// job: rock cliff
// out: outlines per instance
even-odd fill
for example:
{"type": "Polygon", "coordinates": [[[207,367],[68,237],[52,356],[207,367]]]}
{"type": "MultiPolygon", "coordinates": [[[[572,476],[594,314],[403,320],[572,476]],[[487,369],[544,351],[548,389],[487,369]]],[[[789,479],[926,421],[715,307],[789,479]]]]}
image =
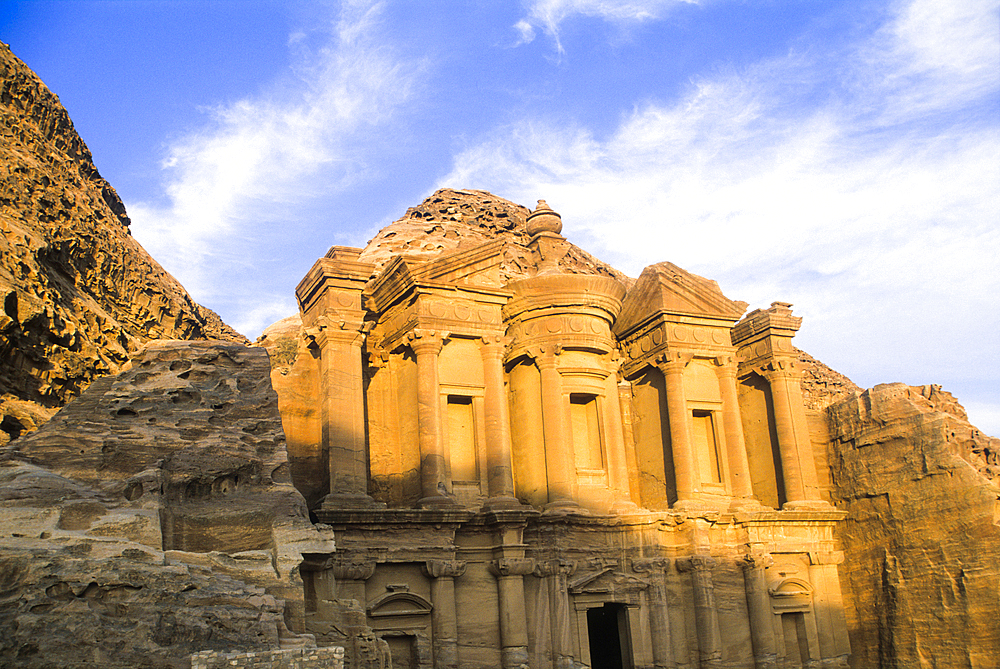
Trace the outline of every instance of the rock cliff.
{"type": "Polygon", "coordinates": [[[307,519],[304,499],[291,485],[277,399],[268,381],[269,363],[263,350],[223,342],[152,342],[118,376],[99,378],[37,431],[12,442],[0,455],[0,665],[31,667],[182,667],[188,655],[202,650],[273,649],[311,642],[291,631],[304,629],[304,594],[299,569],[303,553],[331,553],[332,535],[326,536],[307,519]]]}
{"type": "Polygon", "coordinates": [[[830,406],[830,469],[835,504],[850,514],[839,531],[846,557],[839,570],[845,583],[845,603],[851,637],[852,667],[998,667],[1000,640],[1000,492],[998,485],[1000,440],[985,435],[969,423],[961,406],[937,386],[912,387],[900,383],[880,385],[830,406]]]}
{"type": "Polygon", "coordinates": [[[0,445],[34,428],[97,377],[117,372],[143,343],[157,339],[214,339],[246,341],[211,311],[195,303],[180,284],[158,265],[130,235],[126,209],[114,189],[99,173],[86,146],[57,97],[4,44],[0,43],[0,303],[0,445]]]}

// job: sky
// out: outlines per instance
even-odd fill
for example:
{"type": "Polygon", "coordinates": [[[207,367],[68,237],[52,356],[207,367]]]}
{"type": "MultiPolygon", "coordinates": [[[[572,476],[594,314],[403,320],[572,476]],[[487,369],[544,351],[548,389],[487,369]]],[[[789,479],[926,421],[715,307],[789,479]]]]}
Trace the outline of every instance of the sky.
{"type": "Polygon", "coordinates": [[[368,1],[0,0],[0,38],[58,94],[102,172],[127,204],[134,237],[202,303],[252,340],[269,324],[295,312],[294,286],[331,245],[363,246],[375,233],[440,187],[483,189],[530,207],[543,198],[563,216],[565,237],[635,278],[646,265],[666,260],[718,282],[727,297],[764,309],[773,301],[791,302],[803,322],[796,344],[865,388],[879,383],[940,384],[966,406],[973,423],[991,435],[1000,434],[1000,0],[678,0],[368,1]]]}

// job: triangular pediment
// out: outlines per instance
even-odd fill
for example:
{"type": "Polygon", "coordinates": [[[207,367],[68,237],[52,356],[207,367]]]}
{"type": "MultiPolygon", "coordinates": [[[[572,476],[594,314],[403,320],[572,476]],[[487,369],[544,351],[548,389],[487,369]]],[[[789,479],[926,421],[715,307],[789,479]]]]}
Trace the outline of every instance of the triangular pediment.
{"type": "Polygon", "coordinates": [[[727,299],[716,282],[688,272],[669,262],[664,262],[647,267],[626,295],[621,312],[613,328],[616,335],[622,337],[657,314],[700,317],[726,321],[734,323],[740,318],[746,309],[748,303],[727,299]]]}
{"type": "Polygon", "coordinates": [[[423,257],[402,255],[396,257],[388,263],[380,275],[370,283],[366,292],[374,299],[376,310],[381,311],[416,286],[461,287],[488,289],[499,289],[504,285],[499,273],[506,243],[502,240],[495,240],[472,248],[456,250],[429,260],[423,257]]]}
{"type": "Polygon", "coordinates": [[[496,240],[470,248],[457,250],[424,262],[410,270],[411,274],[416,280],[487,287],[501,287],[500,268],[506,243],[504,240],[496,240]]]}

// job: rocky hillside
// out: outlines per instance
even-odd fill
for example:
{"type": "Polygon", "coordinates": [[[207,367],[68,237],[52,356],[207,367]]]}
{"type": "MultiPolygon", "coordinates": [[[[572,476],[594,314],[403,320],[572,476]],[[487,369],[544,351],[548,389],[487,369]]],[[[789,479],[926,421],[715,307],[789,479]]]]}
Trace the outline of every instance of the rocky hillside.
{"type": "Polygon", "coordinates": [[[333,552],[332,534],[318,531],[306,517],[305,500],[291,485],[277,399],[268,380],[269,364],[265,352],[228,342],[152,342],[134,358],[133,367],[116,375],[100,378],[38,430],[0,449],[0,667],[189,667],[188,655],[205,650],[276,650],[314,643],[297,633],[304,629],[304,591],[299,572],[303,552],[321,554],[333,552]]]}
{"type": "Polygon", "coordinates": [[[963,409],[950,394],[933,385],[914,387],[898,383],[879,385],[828,407],[832,439],[828,456],[836,506],[849,514],[838,531],[846,556],[840,569],[852,649],[851,667],[996,667],[1000,642],[1000,489],[1000,440],[984,434],[969,423],[963,409]]]}
{"type": "Polygon", "coordinates": [[[4,44],[0,43],[0,312],[0,445],[34,428],[97,377],[117,372],[143,343],[158,339],[218,339],[244,342],[243,337],[224,324],[215,313],[195,303],[180,284],[131,237],[126,209],[112,186],[98,172],[90,153],[55,94],[4,44]]]}

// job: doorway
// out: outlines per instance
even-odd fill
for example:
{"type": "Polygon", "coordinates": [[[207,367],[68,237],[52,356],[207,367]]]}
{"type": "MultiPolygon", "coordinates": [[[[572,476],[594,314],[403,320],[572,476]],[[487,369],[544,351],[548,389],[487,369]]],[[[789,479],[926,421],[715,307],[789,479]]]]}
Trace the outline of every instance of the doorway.
{"type": "Polygon", "coordinates": [[[606,603],[600,607],[587,609],[587,619],[590,655],[592,669],[632,669],[630,640],[625,604],[606,603]]]}

